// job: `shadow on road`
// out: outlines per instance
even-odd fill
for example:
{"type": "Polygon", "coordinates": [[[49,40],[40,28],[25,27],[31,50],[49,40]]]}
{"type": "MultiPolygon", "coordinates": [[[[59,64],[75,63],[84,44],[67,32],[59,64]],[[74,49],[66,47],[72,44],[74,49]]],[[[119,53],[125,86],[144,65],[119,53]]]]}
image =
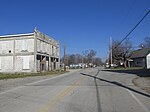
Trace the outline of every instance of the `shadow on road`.
{"type": "MultiPolygon", "coordinates": [[[[96,79],[102,81],[115,85],[116,85],[123,88],[127,89],[134,92],[144,96],[150,98],[150,95],[136,90],[124,85],[120,83],[115,81],[111,81],[97,77],[98,74],[100,70],[98,70],[97,74],[94,76],[88,74],[82,73],[79,74],[86,76],[93,78],[94,78],[96,88],[97,94],[97,98],[99,98],[98,86],[97,85],[96,79]]],[[[100,103],[99,100],[98,103],[100,103]]]]}
{"type": "MultiPolygon", "coordinates": [[[[97,83],[96,78],[94,78],[95,88],[96,86],[96,91],[97,103],[97,108],[98,112],[102,112],[101,107],[100,99],[98,87],[97,83]]],[[[98,71],[94,77],[95,77],[99,74],[100,70],[98,68],[98,71]]],[[[81,74],[82,74],[82,73],[81,72],[81,74]]]]}
{"type": "Polygon", "coordinates": [[[106,70],[101,70],[103,71],[116,72],[121,73],[125,73],[134,74],[141,77],[150,77],[150,69],[137,69],[123,70],[114,70],[116,69],[112,70],[110,70],[104,69],[106,70]]]}

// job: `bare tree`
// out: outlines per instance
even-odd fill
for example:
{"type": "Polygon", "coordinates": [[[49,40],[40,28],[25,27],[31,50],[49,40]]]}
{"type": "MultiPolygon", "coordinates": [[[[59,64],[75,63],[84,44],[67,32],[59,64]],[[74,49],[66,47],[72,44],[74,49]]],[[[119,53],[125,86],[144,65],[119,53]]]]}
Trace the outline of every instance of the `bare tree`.
{"type": "Polygon", "coordinates": [[[87,57],[88,57],[88,59],[89,63],[93,63],[93,59],[96,55],[96,51],[92,50],[90,50],[87,57]]]}
{"type": "Polygon", "coordinates": [[[124,66],[126,69],[127,65],[127,62],[131,55],[132,50],[133,52],[132,44],[127,38],[126,40],[123,46],[124,46],[123,50],[124,48],[123,58],[124,66]]]}
{"type": "Polygon", "coordinates": [[[88,50],[84,50],[83,52],[82,50],[83,59],[83,63],[88,63],[88,58],[87,60],[89,52],[88,50]]]}
{"type": "Polygon", "coordinates": [[[102,59],[98,57],[97,57],[93,59],[93,64],[99,66],[103,64],[102,59]]]}
{"type": "Polygon", "coordinates": [[[75,54],[71,54],[68,58],[70,59],[68,59],[69,61],[68,65],[72,64],[76,64],[77,63],[76,59],[76,55],[75,54]]]}
{"type": "Polygon", "coordinates": [[[123,43],[125,44],[119,45],[119,41],[117,40],[118,41],[114,41],[112,45],[112,51],[113,49],[112,53],[113,63],[120,64],[118,63],[123,62],[125,69],[127,66],[127,60],[130,58],[132,50],[132,43],[128,40],[127,40],[123,43]]]}
{"type": "Polygon", "coordinates": [[[150,48],[150,37],[146,37],[144,40],[144,47],[146,48],[150,48]]]}
{"type": "MultiPolygon", "coordinates": [[[[66,55],[66,63],[67,61],[66,65],[69,66],[71,64],[75,64],[82,63],[82,55],[78,54],[69,54],[71,55],[66,55]]],[[[60,59],[63,60],[63,59],[64,58],[60,59]]]]}
{"type": "Polygon", "coordinates": [[[82,63],[82,58],[83,56],[79,54],[76,54],[77,62],[78,63],[82,63]]]}
{"type": "MultiPolygon", "coordinates": [[[[118,64],[121,60],[122,61],[123,47],[122,45],[119,45],[119,41],[117,40],[113,42],[112,45],[112,53],[113,63],[114,63],[118,64]]],[[[110,61],[109,60],[109,62],[110,62],[110,61]]]]}
{"type": "MultiPolygon", "coordinates": [[[[87,51],[89,50],[86,50],[81,53],[83,54],[72,54],[66,55],[66,63],[67,61],[66,65],[69,66],[72,64],[87,63],[92,63],[96,65],[98,65],[102,64],[102,62],[101,58],[96,57],[95,59],[96,53],[97,52],[93,50],[87,51]]],[[[63,56],[62,59],[60,60],[63,60],[63,56]]]]}

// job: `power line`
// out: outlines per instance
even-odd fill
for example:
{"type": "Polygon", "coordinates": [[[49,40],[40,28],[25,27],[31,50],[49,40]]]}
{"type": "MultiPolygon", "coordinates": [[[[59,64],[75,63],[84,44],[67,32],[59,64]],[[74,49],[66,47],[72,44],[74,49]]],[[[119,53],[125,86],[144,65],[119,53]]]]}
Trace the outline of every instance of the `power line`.
{"type": "MultiPolygon", "coordinates": [[[[120,28],[122,24],[122,27],[126,22],[127,24],[128,18],[129,16],[135,7],[135,1],[137,0],[133,0],[129,6],[128,10],[126,9],[124,9],[128,12],[126,14],[121,21],[119,25],[120,28]]],[[[117,27],[116,31],[120,30],[118,29],[117,27]]]]}
{"type": "Polygon", "coordinates": [[[150,9],[142,18],[132,29],[123,39],[119,42],[117,46],[116,45],[114,49],[113,47],[113,50],[117,48],[127,37],[128,39],[128,37],[139,25],[146,17],[146,15],[147,17],[150,12],[150,9]]]}

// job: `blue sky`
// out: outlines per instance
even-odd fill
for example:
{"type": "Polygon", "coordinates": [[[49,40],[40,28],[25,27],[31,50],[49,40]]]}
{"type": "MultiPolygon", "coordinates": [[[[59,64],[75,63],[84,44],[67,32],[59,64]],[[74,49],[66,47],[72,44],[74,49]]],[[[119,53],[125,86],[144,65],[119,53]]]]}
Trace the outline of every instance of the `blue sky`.
{"type": "MultiPolygon", "coordinates": [[[[61,57],[63,54],[63,45],[66,44],[67,46],[67,54],[76,53],[82,53],[83,50],[93,49],[97,51],[97,55],[103,59],[105,59],[107,55],[110,35],[114,40],[121,40],[147,11],[150,10],[150,0],[0,0],[0,35],[13,34],[33,32],[35,26],[36,28],[42,32],[60,41],[61,45],[61,57]]],[[[150,14],[142,23],[130,36],[130,40],[133,44],[133,46],[138,46],[143,40],[146,36],[150,36],[150,14]]]]}

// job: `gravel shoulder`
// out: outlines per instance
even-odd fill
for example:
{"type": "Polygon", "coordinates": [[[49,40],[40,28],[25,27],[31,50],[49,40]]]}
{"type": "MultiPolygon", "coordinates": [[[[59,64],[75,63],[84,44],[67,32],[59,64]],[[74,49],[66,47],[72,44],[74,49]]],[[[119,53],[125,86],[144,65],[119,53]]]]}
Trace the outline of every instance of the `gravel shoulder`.
{"type": "Polygon", "coordinates": [[[150,77],[137,77],[132,80],[132,81],[134,85],[139,87],[148,93],[150,93],[150,77]]]}
{"type": "MultiPolygon", "coordinates": [[[[38,81],[45,79],[46,79],[58,76],[59,75],[54,75],[56,74],[52,75],[40,76],[29,77],[19,78],[12,79],[8,79],[0,80],[0,93],[14,88],[16,87],[23,86],[26,84],[38,81]]],[[[64,74],[72,73],[80,70],[81,69],[78,69],[74,70],[69,70],[70,72],[64,74]]],[[[58,74],[61,75],[63,74],[58,74]]]]}

